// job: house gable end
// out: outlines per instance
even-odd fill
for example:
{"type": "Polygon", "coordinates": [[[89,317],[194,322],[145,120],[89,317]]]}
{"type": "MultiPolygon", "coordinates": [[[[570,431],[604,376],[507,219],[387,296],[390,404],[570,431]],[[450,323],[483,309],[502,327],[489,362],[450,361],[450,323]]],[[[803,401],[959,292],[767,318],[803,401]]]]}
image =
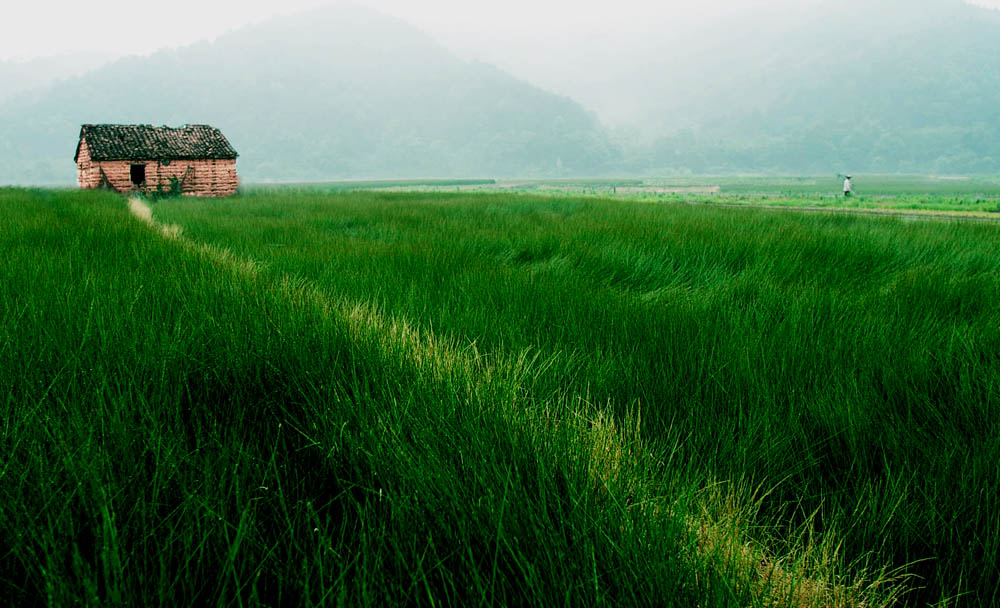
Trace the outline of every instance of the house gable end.
{"type": "Polygon", "coordinates": [[[81,132],[76,149],[73,160],[78,163],[82,146],[83,146],[86,139],[81,128],[81,132]]]}

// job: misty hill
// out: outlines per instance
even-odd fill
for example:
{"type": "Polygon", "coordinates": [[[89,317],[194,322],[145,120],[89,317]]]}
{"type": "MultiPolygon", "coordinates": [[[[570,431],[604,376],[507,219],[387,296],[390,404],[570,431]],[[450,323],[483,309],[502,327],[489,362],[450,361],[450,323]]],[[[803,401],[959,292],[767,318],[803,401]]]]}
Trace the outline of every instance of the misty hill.
{"type": "MultiPolygon", "coordinates": [[[[845,171],[955,173],[996,173],[1000,166],[1000,13],[949,0],[882,0],[878,2],[851,0],[760,14],[672,40],[645,53],[626,69],[608,69],[608,86],[629,93],[634,140],[646,137],[646,145],[634,150],[624,165],[641,172],[688,169],[697,172],[764,171],[806,173],[845,171]]],[[[578,97],[588,100],[585,90],[578,97]]]]}
{"type": "Polygon", "coordinates": [[[278,18],[230,33],[213,42],[119,60],[89,74],[0,105],[0,183],[72,183],[76,177],[72,157],[81,123],[212,124],[220,128],[240,153],[239,170],[243,179],[303,180],[360,177],[551,175],[592,173],[606,167],[616,155],[595,118],[572,100],[548,93],[485,64],[464,62],[406,23],[360,7],[342,5],[297,15],[278,18]]]}
{"type": "Polygon", "coordinates": [[[84,53],[63,54],[20,61],[0,60],[0,102],[32,89],[46,86],[60,80],[75,76],[97,67],[111,59],[107,53],[95,52],[82,52],[84,53]]]}
{"type": "Polygon", "coordinates": [[[240,153],[239,172],[247,180],[317,180],[334,178],[520,176],[751,172],[831,174],[835,172],[998,173],[1000,165],[1000,14],[952,0],[819,0],[775,7],[696,27],[649,24],[647,35],[619,36],[610,24],[603,38],[584,32],[558,50],[510,46],[502,51],[521,59],[500,64],[563,96],[551,94],[490,65],[464,61],[406,23],[357,7],[344,6],[273,20],[239,30],[212,42],[121,60],[85,75],[0,102],[0,183],[73,183],[72,153],[80,123],[121,122],[177,125],[199,121],[221,127],[240,153]],[[588,111],[570,97],[599,112],[615,127],[612,139],[588,111]]]}

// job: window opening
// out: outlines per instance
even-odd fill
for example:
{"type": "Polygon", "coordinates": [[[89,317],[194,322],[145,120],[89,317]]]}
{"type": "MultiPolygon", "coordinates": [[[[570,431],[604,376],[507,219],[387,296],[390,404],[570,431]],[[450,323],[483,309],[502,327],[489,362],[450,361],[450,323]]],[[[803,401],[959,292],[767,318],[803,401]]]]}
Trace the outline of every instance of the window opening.
{"type": "Polygon", "coordinates": [[[146,181],[146,164],[132,164],[130,167],[130,173],[131,183],[137,186],[143,185],[146,181]]]}

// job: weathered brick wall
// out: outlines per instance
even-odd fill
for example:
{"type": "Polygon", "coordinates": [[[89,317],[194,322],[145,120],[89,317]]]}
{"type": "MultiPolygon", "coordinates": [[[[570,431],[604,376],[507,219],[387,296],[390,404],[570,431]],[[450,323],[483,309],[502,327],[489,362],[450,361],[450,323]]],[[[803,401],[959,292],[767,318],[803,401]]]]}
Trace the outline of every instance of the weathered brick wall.
{"type": "Polygon", "coordinates": [[[138,189],[131,183],[131,164],[146,164],[146,179],[145,190],[155,190],[159,185],[164,189],[169,189],[171,176],[183,181],[182,193],[186,195],[220,197],[234,194],[238,185],[235,159],[174,160],[168,163],[152,160],[112,161],[92,161],[84,140],[81,144],[77,162],[78,168],[78,183],[81,188],[98,188],[101,184],[103,171],[114,190],[128,192],[138,189]]]}

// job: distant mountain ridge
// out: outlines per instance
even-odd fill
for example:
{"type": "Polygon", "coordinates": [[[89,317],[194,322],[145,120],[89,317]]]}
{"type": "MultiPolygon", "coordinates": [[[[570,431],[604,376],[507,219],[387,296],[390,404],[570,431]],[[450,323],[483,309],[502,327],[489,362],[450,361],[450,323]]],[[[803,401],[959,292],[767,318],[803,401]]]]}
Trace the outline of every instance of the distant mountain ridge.
{"type": "Polygon", "coordinates": [[[80,123],[128,123],[180,125],[191,121],[219,126],[240,153],[239,172],[247,180],[309,180],[347,178],[588,174],[605,169],[617,154],[595,117],[572,100],[550,94],[487,65],[462,61],[418,30],[397,19],[353,5],[342,5],[275,19],[235,31],[214,41],[117,61],[97,71],[0,105],[0,183],[71,183],[76,173],[71,160],[80,123]]]}

